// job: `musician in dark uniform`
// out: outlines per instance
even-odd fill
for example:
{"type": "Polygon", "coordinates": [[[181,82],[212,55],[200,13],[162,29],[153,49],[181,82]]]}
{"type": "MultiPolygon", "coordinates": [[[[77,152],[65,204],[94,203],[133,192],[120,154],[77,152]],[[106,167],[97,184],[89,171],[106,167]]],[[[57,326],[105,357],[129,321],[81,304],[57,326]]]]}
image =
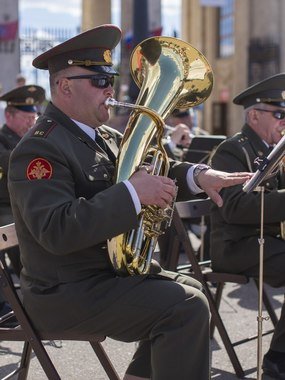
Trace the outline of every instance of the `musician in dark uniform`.
{"type": "Polygon", "coordinates": [[[192,164],[171,162],[170,178],[150,175],[144,167],[134,173],[129,180],[114,184],[113,179],[115,160],[122,135],[105,125],[109,117],[109,110],[105,103],[108,98],[114,96],[113,85],[117,73],[112,66],[111,51],[120,41],[121,31],[114,25],[104,25],[85,32],[53,48],[36,58],[32,63],[36,68],[49,70],[50,75],[51,101],[33,129],[23,138],[11,155],[9,175],[9,189],[20,247],[23,266],[21,281],[25,307],[37,328],[43,330],[103,334],[114,339],[127,342],[141,341],[124,379],[188,379],[205,380],[209,378],[208,305],[199,283],[177,274],[165,273],[159,266],[148,275],[118,276],[110,262],[106,245],[106,240],[137,227],[141,204],[154,204],[164,208],[172,202],[176,190],[174,177],[179,184],[179,199],[186,199],[201,191],[193,181],[193,174],[200,186],[220,205],[221,199],[218,193],[222,187],[244,182],[250,175],[246,173],[227,174],[200,167],[193,173],[195,168],[192,164]]]}
{"type": "MultiPolygon", "coordinates": [[[[241,131],[221,144],[212,158],[212,167],[218,170],[235,171],[248,171],[255,172],[258,168],[258,163],[268,155],[274,145],[279,142],[285,130],[285,74],[283,73],[266,79],[250,87],[234,98],[233,102],[244,107],[245,123],[241,131]]],[[[261,212],[260,203],[260,192],[245,193],[240,184],[231,188],[223,189],[222,194],[224,204],[222,208],[214,207],[212,214],[211,255],[214,270],[235,273],[242,273],[257,278],[259,274],[259,258],[260,216],[261,212]]],[[[264,281],[274,287],[280,287],[285,285],[285,240],[281,237],[280,222],[285,221],[285,192],[284,188],[285,182],[284,169],[281,165],[275,175],[264,182],[265,192],[264,235],[265,239],[264,254],[264,281]]],[[[277,379],[285,379],[285,306],[283,305],[281,316],[272,339],[270,348],[264,357],[263,364],[264,372],[270,374],[277,379]]]]}
{"type": "MultiPolygon", "coordinates": [[[[35,123],[37,112],[36,106],[40,104],[45,98],[45,92],[42,87],[33,85],[18,87],[4,94],[0,97],[0,101],[6,102],[5,112],[5,123],[0,130],[0,225],[5,225],[13,222],[13,218],[12,213],[7,185],[7,181],[8,163],[11,152],[23,136],[35,123]]],[[[19,275],[21,267],[19,252],[18,247],[12,247],[7,253],[12,264],[13,269],[16,274],[19,275]]],[[[6,313],[9,307],[4,301],[0,294],[0,316],[6,313]]]]}

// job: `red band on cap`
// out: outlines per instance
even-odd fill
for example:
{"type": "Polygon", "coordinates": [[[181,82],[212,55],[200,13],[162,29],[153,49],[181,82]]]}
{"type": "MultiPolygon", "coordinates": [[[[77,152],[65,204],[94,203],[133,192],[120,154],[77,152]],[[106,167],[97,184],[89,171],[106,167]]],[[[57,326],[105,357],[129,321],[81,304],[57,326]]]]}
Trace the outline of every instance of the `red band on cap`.
{"type": "Polygon", "coordinates": [[[46,160],[42,158],[36,158],[30,162],[27,168],[27,177],[29,180],[40,179],[50,179],[52,175],[52,167],[50,163],[46,160]]]}

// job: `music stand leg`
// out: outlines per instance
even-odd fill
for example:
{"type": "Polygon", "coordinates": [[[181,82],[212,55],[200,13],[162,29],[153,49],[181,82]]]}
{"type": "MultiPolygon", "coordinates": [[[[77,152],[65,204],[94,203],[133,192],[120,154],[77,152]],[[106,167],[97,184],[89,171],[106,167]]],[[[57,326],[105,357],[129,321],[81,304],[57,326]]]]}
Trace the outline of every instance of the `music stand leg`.
{"type": "Polygon", "coordinates": [[[257,357],[257,380],[261,380],[262,372],[261,374],[262,368],[262,344],[263,322],[264,318],[262,314],[263,302],[263,272],[264,250],[264,186],[261,186],[255,190],[261,191],[261,216],[260,228],[259,249],[259,281],[258,314],[257,320],[258,324],[257,357]]]}

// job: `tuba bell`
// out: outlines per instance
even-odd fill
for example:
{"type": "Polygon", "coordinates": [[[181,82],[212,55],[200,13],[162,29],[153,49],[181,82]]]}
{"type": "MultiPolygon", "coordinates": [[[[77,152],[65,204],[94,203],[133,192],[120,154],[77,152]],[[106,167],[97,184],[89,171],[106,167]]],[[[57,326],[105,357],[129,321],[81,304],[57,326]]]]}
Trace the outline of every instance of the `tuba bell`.
{"type": "MultiPolygon", "coordinates": [[[[150,159],[153,170],[151,174],[155,175],[168,176],[169,161],[162,143],[164,131],[164,119],[176,108],[188,108],[203,103],[210,95],[213,84],[213,76],[211,67],[205,57],[195,48],[189,44],[179,39],[170,37],[151,37],[140,43],[132,52],[130,63],[130,70],[133,78],[140,89],[136,104],[123,103],[112,99],[107,99],[106,103],[110,106],[121,106],[133,109],[126,127],[120,147],[116,165],[115,182],[118,183],[130,178],[135,171],[150,159]]],[[[148,274],[158,238],[171,223],[174,204],[172,206],[164,210],[156,206],[143,206],[139,216],[138,228],[108,240],[108,251],[110,259],[116,272],[120,275],[148,274]]]]}

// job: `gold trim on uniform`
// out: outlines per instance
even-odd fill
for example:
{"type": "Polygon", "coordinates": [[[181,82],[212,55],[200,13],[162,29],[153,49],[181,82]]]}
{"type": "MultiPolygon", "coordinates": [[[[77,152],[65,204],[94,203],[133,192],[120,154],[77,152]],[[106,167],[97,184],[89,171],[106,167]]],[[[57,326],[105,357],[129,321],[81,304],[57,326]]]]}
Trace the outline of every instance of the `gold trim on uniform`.
{"type": "MultiPolygon", "coordinates": [[[[107,54],[105,58],[105,53],[108,51],[105,51],[104,54],[104,59],[106,59],[106,61],[101,61],[83,60],[77,60],[69,59],[67,63],[72,66],[100,66],[108,64],[109,65],[112,63],[111,58],[107,54]]],[[[109,54],[111,54],[110,52],[109,50],[109,54]]]]}

